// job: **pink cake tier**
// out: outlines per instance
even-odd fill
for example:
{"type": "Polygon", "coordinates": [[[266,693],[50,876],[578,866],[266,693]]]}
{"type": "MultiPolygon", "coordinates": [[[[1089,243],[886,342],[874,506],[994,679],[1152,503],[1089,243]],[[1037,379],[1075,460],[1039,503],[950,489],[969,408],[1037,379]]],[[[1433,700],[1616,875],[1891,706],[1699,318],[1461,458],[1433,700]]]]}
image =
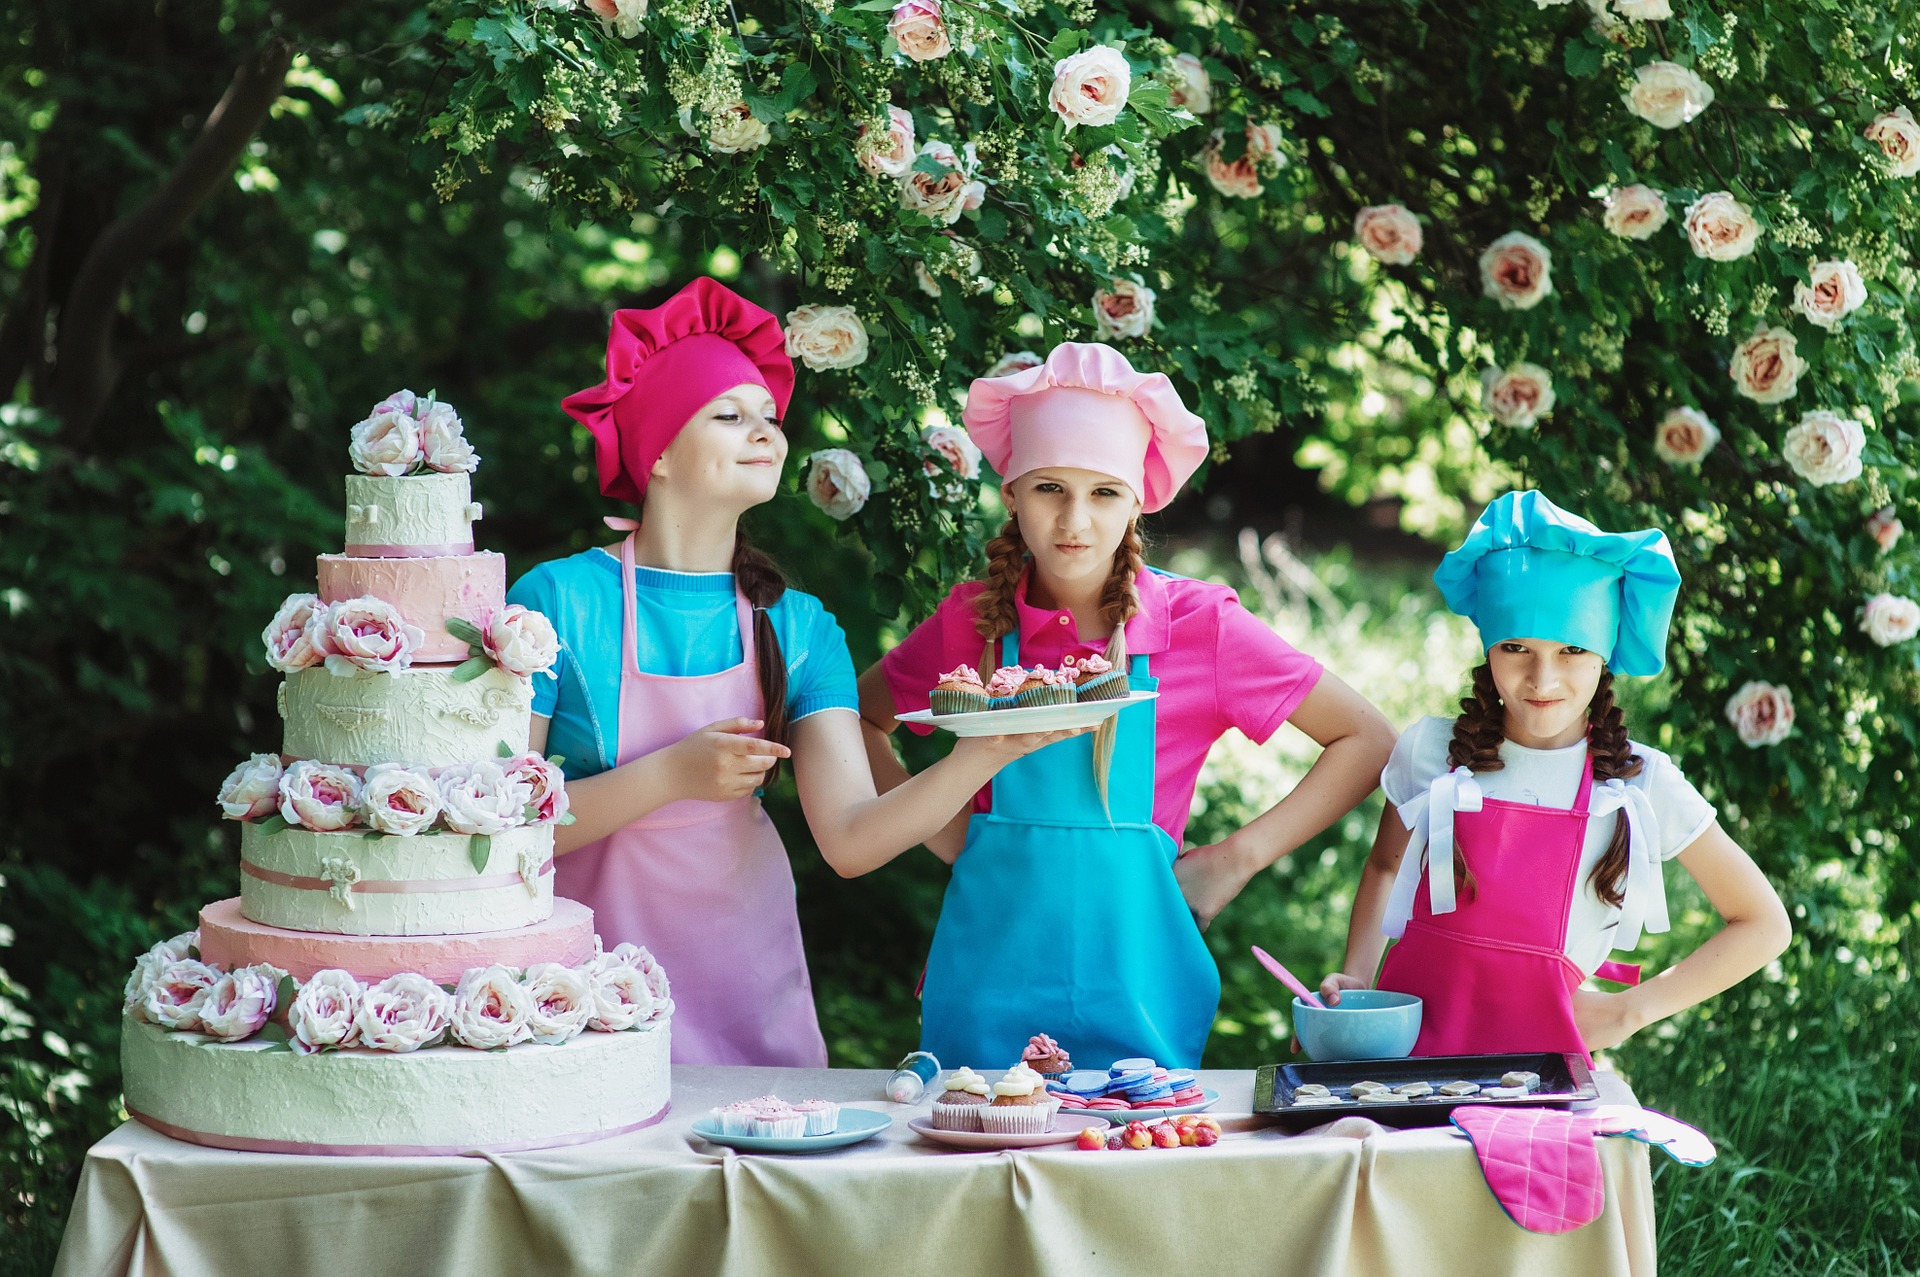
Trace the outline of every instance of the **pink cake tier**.
{"type": "Polygon", "coordinates": [[[468,969],[496,964],[516,969],[546,961],[573,967],[592,956],[594,949],[593,913],[579,902],[556,897],[552,916],[538,924],[509,930],[422,937],[362,936],[291,931],[250,921],[242,913],[239,897],[211,903],[200,912],[200,959],[229,969],[263,962],[285,970],[297,980],[306,981],[317,971],[332,968],[345,970],[364,982],[374,983],[401,972],[418,973],[439,984],[453,984],[468,969]]]}
{"type": "Polygon", "coordinates": [[[505,605],[506,577],[504,555],[483,550],[472,554],[414,558],[363,558],[332,554],[318,555],[318,594],[328,603],[369,595],[393,605],[407,621],[423,629],[425,642],[412,656],[416,663],[459,662],[469,657],[469,644],[446,632],[445,621],[458,617],[478,624],[505,605]]]}

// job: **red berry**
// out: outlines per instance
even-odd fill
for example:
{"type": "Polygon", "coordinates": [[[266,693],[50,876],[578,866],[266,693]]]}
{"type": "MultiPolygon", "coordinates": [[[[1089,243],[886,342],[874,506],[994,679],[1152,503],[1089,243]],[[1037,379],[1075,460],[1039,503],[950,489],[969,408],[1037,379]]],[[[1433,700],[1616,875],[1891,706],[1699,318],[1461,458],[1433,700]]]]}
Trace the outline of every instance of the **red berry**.
{"type": "Polygon", "coordinates": [[[1109,1150],[1118,1151],[1125,1147],[1122,1132],[1115,1128],[1107,1135],[1104,1147],[1109,1150]]]}
{"type": "Polygon", "coordinates": [[[1176,1148],[1180,1146],[1180,1137],[1177,1129],[1169,1123],[1160,1123],[1152,1128],[1151,1132],[1154,1144],[1161,1148],[1176,1148]]]}

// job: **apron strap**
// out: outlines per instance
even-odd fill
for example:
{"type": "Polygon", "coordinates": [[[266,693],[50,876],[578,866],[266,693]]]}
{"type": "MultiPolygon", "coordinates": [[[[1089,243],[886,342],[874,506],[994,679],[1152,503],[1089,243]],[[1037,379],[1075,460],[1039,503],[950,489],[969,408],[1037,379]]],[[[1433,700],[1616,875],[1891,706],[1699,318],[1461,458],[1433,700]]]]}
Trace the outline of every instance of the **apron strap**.
{"type": "Polygon", "coordinates": [[[1636,987],[1641,980],[1641,967],[1636,964],[1628,964],[1610,960],[1602,963],[1592,974],[1597,978],[1636,987]]]}
{"type": "Polygon", "coordinates": [[[1629,836],[1629,864],[1621,915],[1612,947],[1619,949],[1636,948],[1643,931],[1662,934],[1671,928],[1666,896],[1657,817],[1644,789],[1618,777],[1603,782],[1595,791],[1590,814],[1595,818],[1624,810],[1629,836]]]}
{"type": "Polygon", "coordinates": [[[1452,912],[1456,907],[1453,869],[1455,854],[1454,812],[1483,810],[1483,794],[1470,768],[1462,766],[1434,778],[1426,792],[1397,808],[1400,818],[1411,833],[1390,893],[1381,930],[1390,938],[1401,938],[1413,914],[1423,863],[1428,875],[1431,912],[1437,915],[1452,912]]]}
{"type": "Polygon", "coordinates": [[[637,652],[637,600],[634,580],[636,568],[634,551],[637,528],[621,541],[620,561],[622,574],[623,619],[622,632],[622,669],[627,673],[638,673],[637,652]]]}

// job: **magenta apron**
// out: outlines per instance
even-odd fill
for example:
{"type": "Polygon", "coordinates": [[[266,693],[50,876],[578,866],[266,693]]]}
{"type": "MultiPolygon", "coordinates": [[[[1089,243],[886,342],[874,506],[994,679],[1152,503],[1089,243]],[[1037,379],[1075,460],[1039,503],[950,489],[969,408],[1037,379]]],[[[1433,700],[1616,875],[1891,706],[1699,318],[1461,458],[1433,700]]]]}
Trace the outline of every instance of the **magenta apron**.
{"type": "MultiPolygon", "coordinates": [[[[721,802],[686,799],[672,802],[606,837],[556,860],[555,893],[591,906],[606,947],[626,942],[645,946],[661,961],[673,990],[672,1058],[675,1063],[826,1067],[827,1055],[815,1013],[795,904],[795,886],[786,850],[757,797],[721,802]]],[[[743,661],[714,675],[678,677],[645,674],[637,666],[634,543],[630,535],[620,548],[624,605],[617,766],[670,745],[711,723],[728,717],[764,718],[764,705],[756,676],[751,609],[735,591],[743,661]]]]}

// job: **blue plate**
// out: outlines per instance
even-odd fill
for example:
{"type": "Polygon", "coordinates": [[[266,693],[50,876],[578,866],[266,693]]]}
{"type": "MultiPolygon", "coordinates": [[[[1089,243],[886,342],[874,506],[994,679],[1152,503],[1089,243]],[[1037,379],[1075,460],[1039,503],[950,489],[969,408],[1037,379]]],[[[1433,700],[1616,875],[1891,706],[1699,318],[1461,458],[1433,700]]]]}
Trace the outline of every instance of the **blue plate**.
{"type": "Polygon", "coordinates": [[[1219,1093],[1211,1088],[1202,1088],[1202,1099],[1185,1105],[1123,1110],[1091,1109],[1062,1109],[1059,1116],[1077,1115],[1083,1113],[1100,1116],[1115,1124],[1123,1124],[1134,1120],[1151,1122],[1184,1114],[1201,1112],[1213,1106],[1219,1100],[1219,1093]]]}
{"type": "Polygon", "coordinates": [[[830,1134],[791,1137],[722,1134],[714,1118],[705,1117],[695,1121],[692,1128],[694,1134],[711,1143],[727,1146],[742,1152],[790,1154],[803,1154],[843,1147],[866,1140],[888,1129],[894,1120],[888,1115],[868,1110],[843,1107],[839,1112],[837,1129],[830,1134]]]}

